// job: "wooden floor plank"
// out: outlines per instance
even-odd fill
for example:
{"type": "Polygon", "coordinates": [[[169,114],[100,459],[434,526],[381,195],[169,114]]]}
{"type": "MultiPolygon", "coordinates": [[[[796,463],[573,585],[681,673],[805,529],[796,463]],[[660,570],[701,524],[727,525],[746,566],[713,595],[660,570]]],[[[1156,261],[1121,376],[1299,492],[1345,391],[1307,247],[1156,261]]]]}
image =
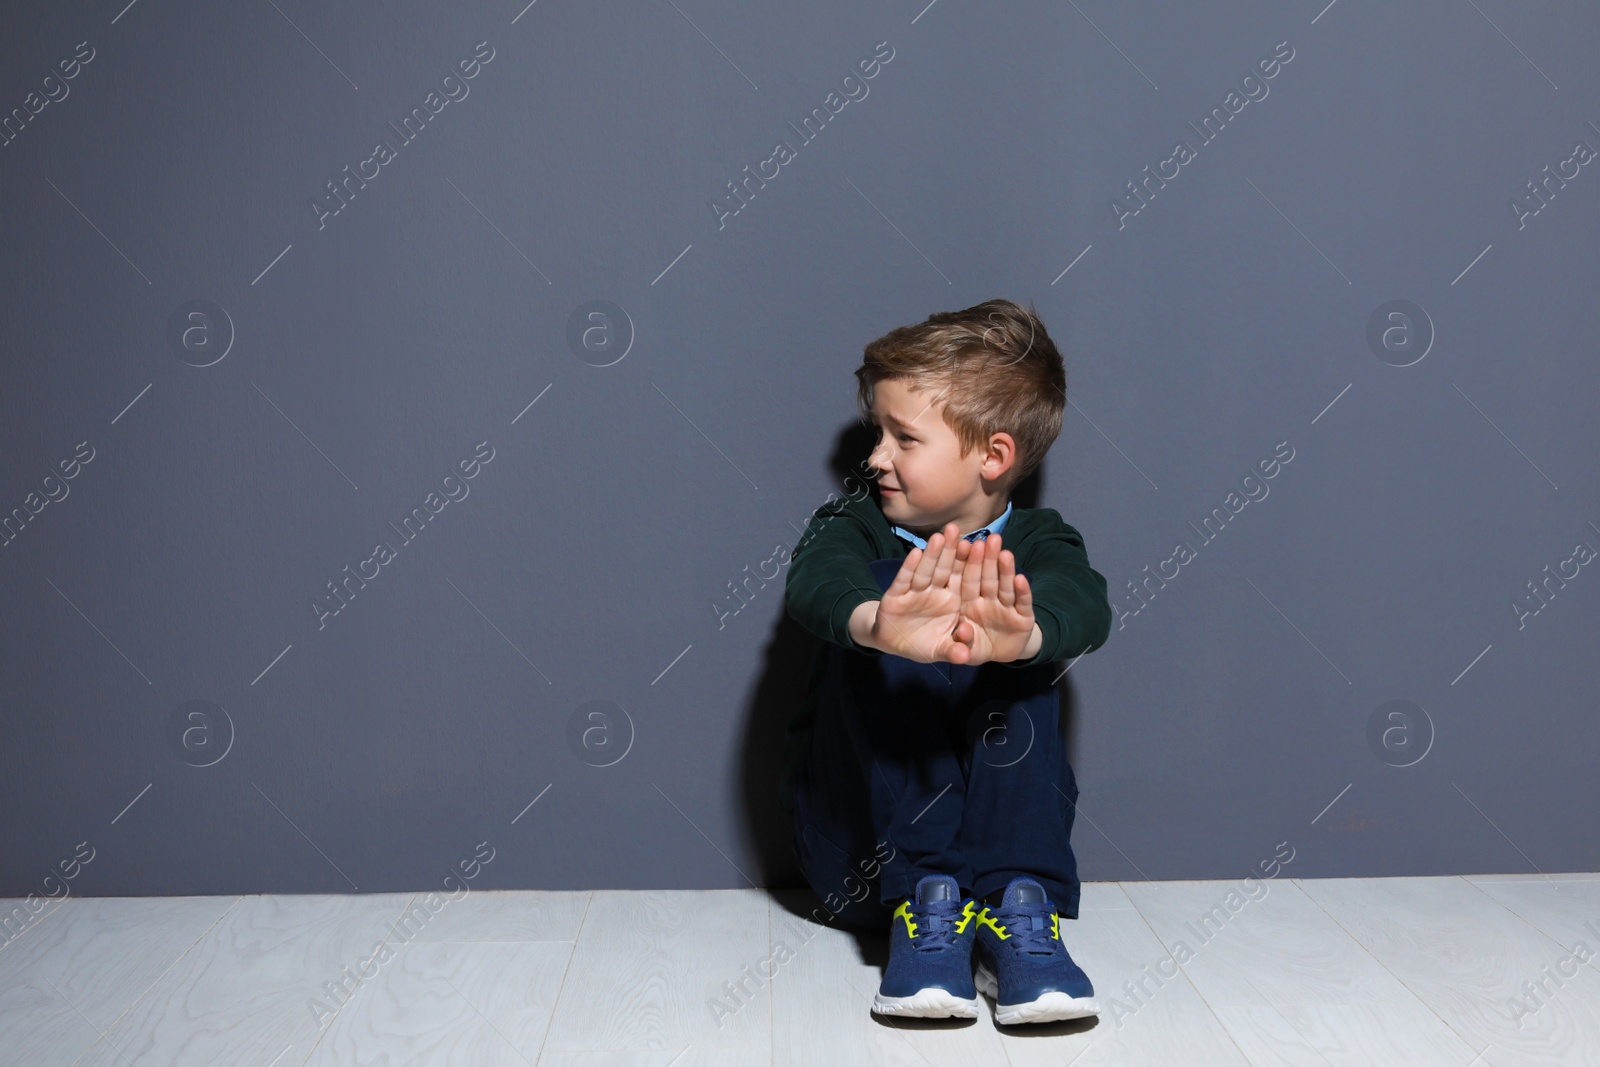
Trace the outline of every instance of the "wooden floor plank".
{"type": "MultiPolygon", "coordinates": [[[[1580,879],[1533,876],[1484,878],[1468,878],[1470,883],[1563,946],[1570,948],[1580,939],[1600,954],[1600,878],[1580,879]]],[[[1600,957],[1596,957],[1588,966],[1600,966],[1600,957]]]]}
{"type": "Polygon", "coordinates": [[[713,891],[595,891],[589,905],[545,1045],[547,1058],[558,1059],[560,1053],[599,1049],[676,1052],[683,1049],[759,1049],[762,1060],[770,1056],[771,1029],[770,1002],[765,990],[752,986],[749,1004],[728,1018],[719,1018],[710,1006],[726,984],[740,979],[744,967],[753,966],[769,954],[767,894],[759,890],[721,890],[713,891]]]}
{"type": "Polygon", "coordinates": [[[0,1046],[7,1061],[32,1065],[73,1064],[147,989],[241,898],[220,896],[163,898],[72,898],[59,903],[0,953],[0,1046]]]}
{"type": "Polygon", "coordinates": [[[1464,1067],[1479,1049],[1471,1048],[1292,882],[1285,880],[1129,883],[1124,888],[1245,1055],[1254,1062],[1359,1065],[1374,1063],[1439,1064],[1443,1067],[1464,1067]]]}
{"type": "Polygon", "coordinates": [[[0,1062],[95,1067],[140,1063],[314,1067],[348,1063],[652,1067],[892,1064],[1084,1067],[1137,1063],[1345,1065],[1388,1063],[1450,1067],[1600,1063],[1600,876],[1532,876],[1084,884],[1079,920],[1062,924],[1069,947],[1096,985],[1102,1017],[1050,1027],[996,1028],[988,1000],[977,1022],[880,1021],[869,1009],[886,961],[887,936],[859,937],[810,918],[815,899],[805,891],[474,892],[446,906],[419,909],[416,895],[77,899],[40,918],[0,949],[0,1062]],[[393,950],[361,979],[351,977],[382,943],[393,950]]]}
{"type": "Polygon", "coordinates": [[[1583,966],[1559,993],[1528,1014],[1518,1013],[1514,998],[1526,1000],[1523,983],[1539,979],[1542,970],[1566,954],[1560,944],[1462,878],[1307,879],[1303,890],[1457,1032],[1475,1052],[1486,1049],[1482,1062],[1505,1067],[1551,1064],[1600,1064],[1600,975],[1583,966]]]}
{"type": "Polygon", "coordinates": [[[445,1067],[523,1067],[536,1062],[572,951],[569,942],[435,943],[414,941],[400,947],[397,956],[334,1017],[306,1063],[307,1067],[434,1065],[445,1067]]]}
{"type": "Polygon", "coordinates": [[[110,1067],[135,1062],[212,1067],[229,1063],[256,1067],[275,1062],[281,1067],[302,1061],[314,1045],[321,1031],[311,1003],[327,997],[322,983],[338,979],[345,968],[357,969],[382,943],[414,894],[245,896],[159,979],[79,1062],[86,1067],[110,1067]]]}
{"type": "Polygon", "coordinates": [[[1248,1061],[1195,988],[1168,958],[1168,954],[1123,886],[1107,882],[1092,911],[1081,907],[1078,921],[1062,924],[1062,933],[1071,953],[1093,983],[1102,1009],[1096,1025],[1080,1034],[1069,1034],[1070,1023],[1051,1028],[1008,1027],[1005,1047],[1013,1067],[1058,1067],[1069,1062],[1075,1067],[1118,1067],[1129,1064],[1242,1065],[1248,1061]]]}
{"type": "Polygon", "coordinates": [[[575,1050],[547,1050],[538,1062],[538,1067],[764,1067],[769,1061],[769,1051],[766,1047],[754,1048],[718,1048],[690,1045],[678,1050],[600,1049],[579,1051],[575,1050]]]}
{"type": "Polygon", "coordinates": [[[450,942],[501,942],[574,941],[590,896],[589,891],[521,891],[477,890],[446,906],[412,937],[411,941],[450,942]]]}

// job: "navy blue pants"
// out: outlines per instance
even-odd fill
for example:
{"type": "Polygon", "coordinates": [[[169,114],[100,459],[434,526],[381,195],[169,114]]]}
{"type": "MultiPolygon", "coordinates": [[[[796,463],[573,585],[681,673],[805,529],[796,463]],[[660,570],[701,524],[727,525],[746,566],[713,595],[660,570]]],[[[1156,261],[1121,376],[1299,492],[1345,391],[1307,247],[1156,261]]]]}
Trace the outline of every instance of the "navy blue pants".
{"type": "MultiPolygon", "coordinates": [[[[1039,880],[1063,917],[1077,918],[1080,886],[1070,839],[1078,791],[1060,730],[1055,663],[1035,665],[923,663],[888,654],[871,656],[830,644],[809,754],[796,784],[794,846],[804,875],[840,925],[880,931],[923,874],[944,873],[955,877],[963,892],[982,898],[1021,874],[1039,880]]],[[[903,561],[883,559],[870,564],[882,591],[891,583],[903,561]]]]}

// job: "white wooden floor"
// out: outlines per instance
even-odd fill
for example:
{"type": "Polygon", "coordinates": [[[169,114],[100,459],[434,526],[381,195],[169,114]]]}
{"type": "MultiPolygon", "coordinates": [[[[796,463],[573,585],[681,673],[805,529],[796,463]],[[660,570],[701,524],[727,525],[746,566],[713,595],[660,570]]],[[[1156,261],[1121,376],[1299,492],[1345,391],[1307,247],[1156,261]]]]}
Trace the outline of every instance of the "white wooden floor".
{"type": "Polygon", "coordinates": [[[1093,979],[1105,1010],[1099,1020],[999,1032],[986,1014],[975,1023],[880,1023],[867,1010],[881,973],[883,944],[806,921],[807,894],[786,891],[470,892],[399,937],[392,928],[414,898],[403,895],[73,899],[56,905],[0,950],[0,1063],[8,1065],[249,1065],[253,1067],[372,1064],[550,1065],[954,1064],[1149,1064],[1468,1065],[1600,1064],[1600,898],[1600,875],[1273,881],[1252,901],[1229,882],[1087,883],[1078,922],[1062,924],[1073,953],[1093,979]],[[333,997],[323,986],[349,968],[353,993],[333,997]],[[735,1001],[726,991],[742,979],[747,992],[735,1001]]]}

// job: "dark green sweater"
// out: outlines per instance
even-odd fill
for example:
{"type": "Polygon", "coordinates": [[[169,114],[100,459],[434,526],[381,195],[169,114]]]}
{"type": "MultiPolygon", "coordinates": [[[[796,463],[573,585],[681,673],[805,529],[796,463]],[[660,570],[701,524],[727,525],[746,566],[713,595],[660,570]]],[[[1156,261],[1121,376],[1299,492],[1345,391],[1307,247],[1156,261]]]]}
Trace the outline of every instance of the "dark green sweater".
{"type": "MultiPolygon", "coordinates": [[[[788,727],[784,770],[779,796],[784,809],[793,812],[793,789],[807,755],[829,643],[870,657],[884,653],[855,644],[848,632],[849,618],[859,604],[882,596],[868,563],[881,559],[904,559],[912,546],[895,534],[873,497],[865,495],[858,499],[834,499],[816,510],[791,557],[784,594],[789,615],[819,640],[805,698],[788,727]]],[[[1052,508],[1014,509],[1002,533],[1003,545],[1014,553],[1017,568],[1027,576],[1033,595],[1035,620],[1042,633],[1042,645],[1035,657],[1006,664],[1020,667],[1070,658],[1099,648],[1108,638],[1113,617],[1104,577],[1090,566],[1081,535],[1052,508]]]]}

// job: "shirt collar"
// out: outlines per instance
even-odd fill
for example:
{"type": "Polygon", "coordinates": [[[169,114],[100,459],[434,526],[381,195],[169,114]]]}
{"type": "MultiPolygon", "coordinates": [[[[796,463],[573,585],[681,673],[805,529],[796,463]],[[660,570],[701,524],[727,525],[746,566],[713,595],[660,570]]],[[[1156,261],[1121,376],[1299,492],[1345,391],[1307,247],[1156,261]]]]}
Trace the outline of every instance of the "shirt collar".
{"type": "MultiPolygon", "coordinates": [[[[1008,501],[1007,507],[1000,516],[984,527],[963,536],[965,540],[972,541],[986,538],[989,533],[1001,533],[1012,512],[1012,503],[1008,501]]],[[[927,540],[898,525],[891,525],[892,532],[919,548],[926,548],[927,540]]]]}

